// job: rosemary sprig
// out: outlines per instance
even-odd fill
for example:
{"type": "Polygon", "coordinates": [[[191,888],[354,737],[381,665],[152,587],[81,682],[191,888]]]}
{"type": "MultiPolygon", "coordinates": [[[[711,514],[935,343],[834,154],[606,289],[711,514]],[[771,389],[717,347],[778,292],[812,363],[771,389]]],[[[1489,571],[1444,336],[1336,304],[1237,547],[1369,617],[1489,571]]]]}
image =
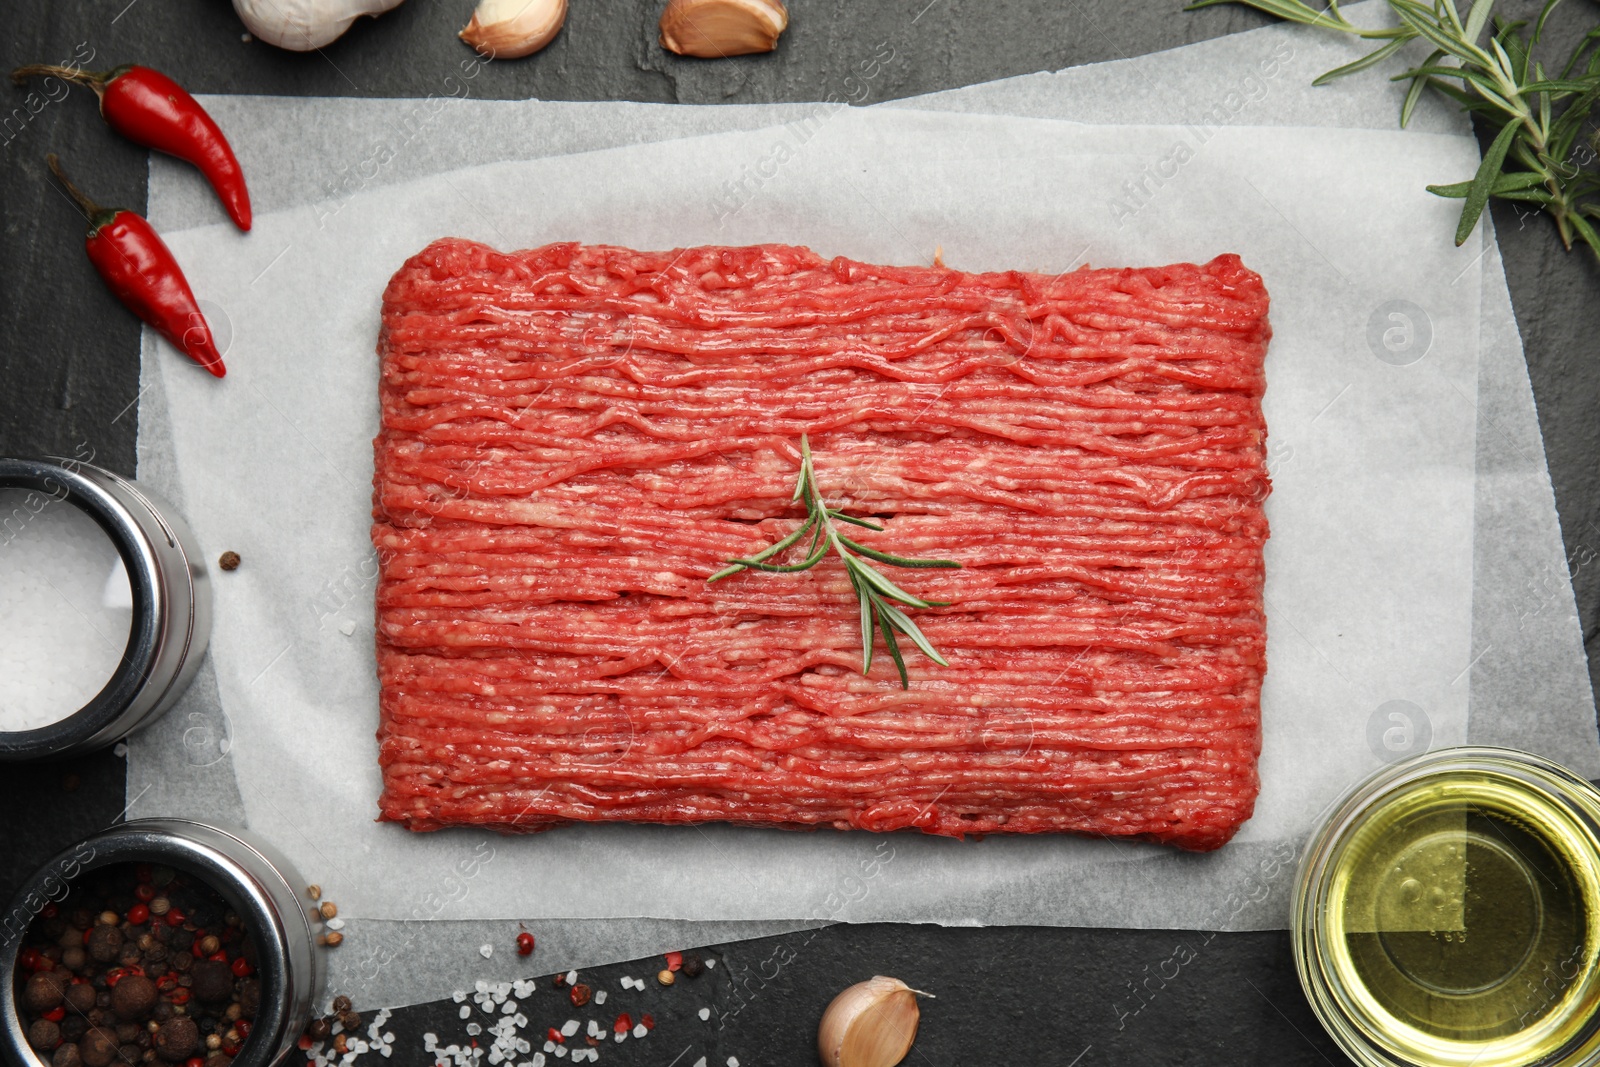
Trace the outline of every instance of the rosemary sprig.
{"type": "MultiPolygon", "coordinates": [[[[1600,258],[1600,234],[1590,219],[1600,219],[1600,207],[1591,198],[1600,188],[1600,175],[1584,169],[1572,156],[1600,93],[1600,26],[1590,29],[1579,41],[1557,77],[1548,76],[1543,63],[1531,57],[1558,0],[1547,0],[1529,35],[1522,32],[1527,23],[1494,18],[1493,32],[1488,33],[1494,0],[1476,0],[1462,19],[1455,0],[1386,0],[1401,24],[1385,29],[1360,29],[1344,19],[1335,0],[1322,12],[1299,0],[1196,0],[1186,11],[1235,1],[1287,20],[1385,42],[1366,56],[1321,75],[1314,83],[1319,85],[1377,64],[1417,37],[1434,47],[1425,62],[1391,77],[1393,81],[1411,81],[1400,111],[1400,125],[1405,127],[1424,89],[1431,87],[1459,103],[1463,109],[1499,125],[1499,130],[1472,180],[1426,187],[1435,195],[1465,200],[1456,233],[1456,245],[1462,244],[1473,231],[1490,197],[1535,204],[1552,216],[1564,246],[1570,251],[1576,235],[1600,258]]],[[[1600,152],[1600,135],[1591,135],[1588,148],[1600,152]]]]}
{"type": "Polygon", "coordinates": [[[812,568],[832,550],[840,556],[859,602],[862,637],[862,674],[867,674],[872,664],[875,635],[880,633],[900,675],[903,688],[909,688],[909,679],[896,634],[905,634],[926,657],[943,667],[949,665],[910,618],[890,600],[914,608],[949,606],[949,602],[924,600],[902,590],[862,558],[902,568],[961,568],[959,561],[900,557],[864,546],[839,531],[835,523],[845,523],[877,531],[884,527],[827,506],[818,490],[808,438],[801,435],[802,466],[792,499],[805,505],[809,516],[798,529],[752,557],[728,560],[731,565],[707,578],[711,583],[748,569],[777,573],[792,573],[812,568]],[[805,557],[796,564],[767,563],[799,543],[809,533],[813,536],[805,557]]]}

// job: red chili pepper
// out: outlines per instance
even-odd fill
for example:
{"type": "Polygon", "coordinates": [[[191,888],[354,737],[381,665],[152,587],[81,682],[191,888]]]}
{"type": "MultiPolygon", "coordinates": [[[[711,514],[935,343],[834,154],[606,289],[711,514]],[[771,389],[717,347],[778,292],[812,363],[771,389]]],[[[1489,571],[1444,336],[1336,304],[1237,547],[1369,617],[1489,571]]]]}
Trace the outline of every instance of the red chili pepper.
{"type": "Polygon", "coordinates": [[[144,925],[150,919],[150,913],[147,905],[140,903],[132,906],[127,913],[126,917],[128,922],[136,926],[144,925]]]}
{"type": "Polygon", "coordinates": [[[641,1016],[640,1023],[645,1026],[647,1030],[653,1030],[656,1024],[653,1015],[649,1014],[645,1014],[641,1016]]]}
{"type": "Polygon", "coordinates": [[[21,84],[32,75],[54,76],[92,88],[98,95],[102,116],[114,130],[137,143],[185,160],[200,169],[217,193],[230,217],[242,231],[251,229],[251,205],[242,169],[220,128],[192,96],[166,75],[147,67],[126,64],[106,72],[90,72],[54,65],[43,64],[19,67],[11,73],[14,83],[21,84]]]}
{"type": "Polygon", "coordinates": [[[65,1016],[65,1008],[60,1005],[43,1013],[42,1017],[47,1020],[53,1022],[60,1022],[65,1016]]]}
{"type": "Polygon", "coordinates": [[[565,1044],[565,1037],[561,1031],[553,1027],[549,1027],[546,1036],[549,1041],[558,1044],[565,1044]]]}
{"type": "Polygon", "coordinates": [[[129,973],[126,969],[120,967],[114,968],[107,972],[106,976],[107,988],[113,988],[124,977],[129,973]]]}
{"type": "Polygon", "coordinates": [[[253,971],[247,960],[242,956],[233,960],[230,966],[232,973],[237,977],[241,978],[248,977],[253,971]]]}
{"type": "Polygon", "coordinates": [[[677,951],[668,951],[665,955],[668,970],[675,973],[681,969],[683,962],[683,957],[681,952],[677,951]]]}
{"type": "Polygon", "coordinates": [[[186,1004],[191,998],[191,991],[186,987],[181,986],[171,991],[169,998],[170,1002],[175,1005],[179,1005],[186,1004]]]}
{"type": "MultiPolygon", "coordinates": [[[[310,1035],[304,1033],[300,1035],[297,1041],[298,1048],[303,1051],[310,1051],[313,1046],[314,1042],[310,1035]]],[[[442,1063],[439,1067],[443,1067],[442,1063]]]]}
{"type": "Polygon", "coordinates": [[[210,329],[171,250],[144,218],[130,211],[101,208],[75,187],[62,170],[57,156],[47,155],[48,165],[91,220],[86,245],[89,258],[104,281],[121,302],[175,346],[218,378],[226,372],[214,343],[210,329]]]}
{"type": "Polygon", "coordinates": [[[535,940],[533,934],[526,932],[522,932],[517,935],[516,942],[517,951],[519,955],[526,956],[531,955],[535,948],[535,940]]]}
{"type": "Polygon", "coordinates": [[[210,961],[219,962],[228,962],[228,957],[225,950],[220,950],[207,957],[210,961]]]}
{"type": "Polygon", "coordinates": [[[617,1017],[613,1025],[614,1033],[625,1033],[631,1030],[633,1026],[632,1019],[626,1012],[617,1017]]]}

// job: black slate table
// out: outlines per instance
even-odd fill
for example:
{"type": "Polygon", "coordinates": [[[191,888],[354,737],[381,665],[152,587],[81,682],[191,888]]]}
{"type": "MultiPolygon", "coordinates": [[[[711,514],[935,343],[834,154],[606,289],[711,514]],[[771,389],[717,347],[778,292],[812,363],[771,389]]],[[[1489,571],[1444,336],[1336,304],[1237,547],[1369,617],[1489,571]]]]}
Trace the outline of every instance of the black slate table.
{"type": "MultiPolygon", "coordinates": [[[[720,966],[666,989],[653,981],[660,959],[588,971],[583,980],[616,989],[620,975],[644,976],[650,988],[627,1001],[636,1018],[643,1003],[657,1024],[649,1039],[604,1044],[603,1063],[715,1066],[813,1063],[816,1020],[835,990],[879,972],[940,994],[926,1005],[911,1064],[987,1063],[1292,1065],[1346,1062],[1313,1018],[1295,977],[1286,932],[1205,935],[1191,932],[1023,928],[959,929],[874,923],[707,948],[720,966]]],[[[573,0],[565,30],[545,52],[526,60],[491,64],[474,85],[485,97],[711,103],[824,100],[847,77],[851,40],[890,40],[903,59],[869,84],[871,103],[1014,75],[1148,53],[1261,25],[1266,18],[1234,6],[1184,14],[1174,0],[889,0],[879,3],[793,0],[792,26],[773,55],[708,62],[671,57],[655,43],[662,0],[573,0]]],[[[105,130],[82,93],[29,114],[20,92],[0,88],[0,454],[79,456],[127,475],[134,474],[140,325],[101,287],[81,251],[82,216],[47,179],[42,156],[59,151],[103,202],[143,209],[147,153],[105,130]]],[[[427,72],[452,69],[468,53],[456,38],[472,0],[411,0],[318,53],[290,54],[250,40],[224,0],[4,0],[0,67],[67,60],[85,43],[103,63],[140,62],[168,72],[194,92],[330,96],[423,96],[434,87],[427,72]]],[[[1589,256],[1565,253],[1542,218],[1526,224],[1497,204],[1495,218],[1532,379],[1594,680],[1600,677],[1600,567],[1590,563],[1600,545],[1600,270],[1589,256]]],[[[47,856],[121,816],[125,767],[109,752],[69,763],[10,768],[0,777],[0,899],[47,856]]],[[[401,1009],[390,1021],[396,1067],[431,1064],[422,1034],[462,1040],[456,1002],[401,1009]]],[[[1563,49],[1593,20],[1593,9],[1568,4],[1551,23],[1552,44],[1563,49]]],[[[549,981],[523,1007],[537,1021],[578,1015],[549,981]]],[[[1540,5],[1530,0],[1499,5],[1508,13],[1528,18],[1540,5]]]]}

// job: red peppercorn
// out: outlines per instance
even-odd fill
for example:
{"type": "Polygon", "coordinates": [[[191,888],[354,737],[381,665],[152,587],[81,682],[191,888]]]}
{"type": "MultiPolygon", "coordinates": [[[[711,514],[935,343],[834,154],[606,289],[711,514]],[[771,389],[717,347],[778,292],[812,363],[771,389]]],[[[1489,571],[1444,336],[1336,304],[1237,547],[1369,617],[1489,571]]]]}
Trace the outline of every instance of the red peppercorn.
{"type": "Polygon", "coordinates": [[[154,899],[156,892],[155,888],[150,883],[141,883],[135,887],[135,896],[139,901],[147,903],[154,899]]]}
{"type": "Polygon", "coordinates": [[[169,998],[170,1002],[176,1005],[182,1005],[188,1003],[191,997],[191,991],[186,987],[181,986],[171,991],[169,998]]]}
{"type": "Polygon", "coordinates": [[[59,911],[57,904],[53,902],[49,902],[42,908],[40,913],[43,918],[48,919],[53,919],[58,917],[59,911]]]}
{"type": "Polygon", "coordinates": [[[177,908],[173,907],[168,912],[164,918],[169,926],[176,927],[180,926],[187,921],[187,916],[177,908]]]}
{"type": "Polygon", "coordinates": [[[614,1032],[619,1034],[628,1032],[632,1029],[633,1025],[632,1019],[626,1012],[617,1017],[613,1025],[614,1032]]]}
{"type": "Polygon", "coordinates": [[[60,1005],[43,1013],[42,1018],[52,1022],[60,1022],[65,1016],[65,1008],[60,1005]]]}
{"type": "Polygon", "coordinates": [[[165,993],[177,987],[177,979],[175,975],[169,972],[157,980],[157,985],[158,991],[165,993]]]}
{"type": "MultiPolygon", "coordinates": [[[[314,1042],[310,1035],[303,1033],[298,1039],[297,1044],[298,1048],[303,1051],[309,1051],[312,1047],[314,1042]]],[[[439,1067],[443,1067],[442,1063],[439,1067]]]]}
{"type": "Polygon", "coordinates": [[[228,962],[228,957],[226,951],[218,949],[218,951],[210,955],[207,959],[218,962],[228,962]]]}
{"type": "MultiPolygon", "coordinates": [[[[26,949],[21,953],[20,960],[23,967],[29,970],[36,970],[36,963],[42,957],[37,949],[31,947],[26,949]]],[[[84,939],[87,940],[87,934],[84,939]]]]}
{"type": "Polygon", "coordinates": [[[242,955],[231,962],[230,969],[234,975],[241,978],[248,977],[253,971],[247,960],[242,955]]]}
{"type": "Polygon", "coordinates": [[[145,904],[141,903],[131,907],[127,913],[127,921],[135,926],[143,925],[148,922],[150,915],[149,907],[145,904]]]}
{"type": "Polygon", "coordinates": [[[517,951],[519,955],[526,956],[531,955],[535,948],[535,937],[530,933],[525,931],[518,934],[516,940],[517,951]]]}
{"type": "Polygon", "coordinates": [[[226,1055],[230,1057],[234,1057],[238,1055],[240,1046],[226,1043],[221,1046],[221,1051],[226,1055]]]}
{"type": "Polygon", "coordinates": [[[640,1020],[640,1023],[645,1026],[647,1030],[653,1030],[656,1024],[652,1014],[643,1014],[640,1020]]]}
{"type": "Polygon", "coordinates": [[[667,969],[672,972],[676,972],[681,969],[683,962],[683,957],[681,952],[675,951],[670,951],[665,954],[665,958],[667,962],[667,969]]]}
{"type": "Polygon", "coordinates": [[[588,985],[581,983],[575,983],[569,991],[569,999],[573,1006],[582,1007],[590,1002],[592,991],[588,985]]]}
{"type": "Polygon", "coordinates": [[[253,1028],[252,1023],[247,1019],[241,1018],[234,1022],[233,1028],[240,1036],[241,1041],[248,1038],[253,1028]]]}
{"type": "Polygon", "coordinates": [[[129,973],[125,968],[118,967],[110,970],[106,973],[107,988],[114,988],[117,983],[129,973]]]}
{"type": "Polygon", "coordinates": [[[200,1057],[196,1056],[191,1058],[185,1062],[185,1067],[204,1067],[204,1060],[200,1057]]]}
{"type": "Polygon", "coordinates": [[[565,1037],[557,1028],[551,1027],[547,1029],[547,1040],[559,1044],[565,1044],[565,1037]]]}
{"type": "Polygon", "coordinates": [[[566,981],[565,972],[554,976],[552,983],[556,988],[561,988],[566,986],[566,981]]]}

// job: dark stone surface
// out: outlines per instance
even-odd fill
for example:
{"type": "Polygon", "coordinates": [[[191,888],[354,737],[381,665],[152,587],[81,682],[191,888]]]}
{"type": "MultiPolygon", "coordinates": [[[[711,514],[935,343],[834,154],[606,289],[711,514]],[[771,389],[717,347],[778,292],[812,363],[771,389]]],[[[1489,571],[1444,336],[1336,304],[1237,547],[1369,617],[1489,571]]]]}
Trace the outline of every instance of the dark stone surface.
{"type": "MultiPolygon", "coordinates": [[[[939,995],[925,1005],[921,1035],[908,1063],[944,1064],[994,1062],[1224,1064],[1343,1062],[1313,1018],[1297,984],[1285,934],[1200,934],[1012,928],[976,930],[868,924],[728,946],[718,969],[663,990],[652,979],[660,960],[603,969],[586,978],[613,991],[608,1010],[654,1013],[658,1029],[646,1040],[605,1045],[603,1062],[708,1065],[812,1062],[816,1019],[834,991],[875,973],[890,973],[939,995]],[[1182,945],[1194,954],[1172,979],[1152,978],[1182,945]],[[624,996],[615,980],[625,973],[649,980],[646,992],[624,996]]],[[[885,39],[905,58],[867,86],[871,103],[1011,75],[1151,52],[1260,25],[1264,17],[1234,6],[1184,14],[1176,0],[896,0],[890,3],[795,2],[791,27],[774,55],[706,63],[666,55],[654,40],[662,0],[575,0],[567,25],[551,48],[528,60],[492,64],[473,84],[475,94],[503,98],[622,99],[695,103],[803,101],[854,91],[844,81],[856,61],[885,39]]],[[[133,473],[139,327],[98,282],[81,251],[82,220],[65,196],[46,181],[43,155],[54,150],[101,203],[143,209],[147,154],[105,130],[85,89],[29,112],[27,92],[0,86],[0,263],[0,453],[88,457],[125,475],[133,473]]],[[[449,90],[444,81],[468,54],[456,38],[471,0],[414,0],[376,21],[365,20],[324,52],[297,56],[241,39],[242,27],[223,0],[105,0],[91,4],[4,0],[0,66],[65,61],[92,48],[94,68],[135,60],[167,71],[195,92],[416,97],[449,90]]],[[[1495,217],[1529,363],[1593,676],[1600,677],[1600,421],[1599,272],[1589,256],[1562,252],[1548,224],[1496,204],[1495,217]]],[[[120,817],[123,764],[109,753],[63,765],[6,768],[0,789],[0,894],[8,896],[27,871],[76,838],[120,817]]],[[[397,1013],[396,1067],[429,1064],[420,1035],[462,1040],[457,1004],[449,1003],[397,1013]]],[[[544,981],[535,999],[553,1024],[603,1014],[573,1010],[544,981]]],[[[1593,10],[1566,4],[1551,24],[1556,42],[1573,40],[1593,10]]],[[[1535,1],[1499,5],[1512,14],[1538,10],[1535,1]]]]}

